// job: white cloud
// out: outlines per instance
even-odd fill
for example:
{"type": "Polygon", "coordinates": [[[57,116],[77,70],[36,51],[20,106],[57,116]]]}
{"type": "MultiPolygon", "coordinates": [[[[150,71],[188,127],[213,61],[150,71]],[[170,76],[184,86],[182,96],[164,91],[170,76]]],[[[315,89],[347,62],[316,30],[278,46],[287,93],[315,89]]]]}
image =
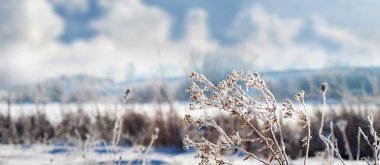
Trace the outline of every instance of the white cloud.
{"type": "Polygon", "coordinates": [[[8,38],[12,40],[5,40],[8,42],[20,41],[35,45],[43,45],[50,42],[54,41],[63,30],[63,23],[58,16],[55,15],[50,5],[45,1],[39,1],[15,0],[17,1],[5,2],[7,5],[1,9],[1,13],[4,18],[0,20],[0,24],[2,24],[0,31],[0,35],[1,39],[8,38]]]}
{"type": "Polygon", "coordinates": [[[99,38],[103,38],[103,43],[98,46],[105,44],[113,47],[112,52],[105,52],[106,56],[103,56],[102,61],[109,61],[105,63],[111,64],[116,70],[124,72],[127,64],[131,62],[135,63],[137,74],[142,74],[149,75],[157,73],[161,65],[166,65],[177,69],[168,74],[181,74],[192,64],[188,64],[188,60],[191,54],[195,52],[202,54],[212,51],[217,47],[216,42],[209,35],[207,24],[207,13],[201,9],[190,10],[188,14],[185,39],[177,41],[171,40],[170,33],[172,21],[170,16],[159,8],[145,5],[140,0],[125,0],[123,1],[109,1],[102,7],[109,12],[101,19],[93,22],[92,26],[96,28],[100,34],[99,38]]]}
{"type": "MultiPolygon", "coordinates": [[[[329,24],[321,18],[314,16],[312,20],[316,35],[337,42],[342,45],[342,49],[333,52],[320,45],[313,43],[301,43],[296,41],[295,38],[300,32],[305,25],[305,20],[290,18],[285,18],[269,12],[260,6],[256,5],[241,12],[236,21],[232,26],[232,30],[237,27],[241,29],[242,25],[250,25],[244,28],[248,28],[255,29],[255,33],[251,33],[249,37],[246,36],[244,42],[240,43],[234,49],[243,51],[246,58],[254,63],[255,68],[266,70],[266,69],[275,70],[313,68],[320,68],[328,66],[333,66],[337,64],[343,64],[355,66],[372,66],[380,64],[380,56],[376,56],[379,52],[379,45],[358,36],[343,28],[339,28],[329,24]]],[[[237,31],[229,31],[236,36],[243,36],[237,31]]]]}
{"type": "Polygon", "coordinates": [[[159,9],[155,7],[148,7],[143,4],[138,0],[116,0],[110,2],[104,7],[107,12],[105,16],[100,19],[92,23],[93,27],[98,30],[100,34],[105,36],[121,44],[134,44],[138,45],[147,44],[156,44],[158,45],[167,42],[170,33],[171,19],[169,15],[159,9]]]}
{"type": "Polygon", "coordinates": [[[165,68],[175,68],[166,74],[169,76],[183,74],[183,70],[189,66],[187,59],[193,51],[205,53],[211,49],[216,47],[216,43],[209,37],[206,20],[207,14],[200,9],[194,11],[190,11],[188,23],[189,27],[187,33],[195,35],[190,35],[181,41],[173,41],[170,39],[171,17],[160,9],[155,7],[146,6],[139,0],[108,1],[101,6],[107,13],[99,19],[92,22],[92,26],[98,30],[99,35],[87,41],[76,41],[67,46],[56,39],[62,32],[63,26],[62,21],[52,10],[47,1],[38,1],[39,4],[24,0],[23,5],[19,12],[7,12],[21,21],[10,25],[17,27],[24,25],[16,32],[20,35],[18,41],[9,41],[10,45],[0,51],[2,54],[6,54],[7,57],[3,57],[10,66],[10,70],[20,82],[25,81],[35,81],[64,74],[69,74],[86,73],[98,76],[105,76],[111,69],[114,77],[118,80],[125,79],[127,64],[134,63],[137,71],[136,75],[143,75],[150,76],[157,73],[161,65],[171,66],[165,68]],[[196,45],[200,43],[204,43],[201,45],[196,45]]]}
{"type": "Polygon", "coordinates": [[[322,18],[316,16],[312,18],[315,25],[316,33],[321,36],[328,38],[342,45],[342,50],[334,55],[338,59],[335,59],[347,64],[355,66],[372,66],[380,64],[380,55],[379,57],[380,49],[380,45],[372,41],[360,37],[345,29],[338,27],[332,25],[322,19],[322,18]]]}
{"type": "Polygon", "coordinates": [[[289,44],[292,40],[294,36],[298,33],[303,24],[303,21],[296,19],[287,19],[281,18],[277,15],[269,14],[265,9],[260,6],[253,6],[249,11],[249,13],[247,13],[250,17],[252,22],[256,25],[257,25],[257,36],[253,36],[262,42],[271,42],[270,40],[276,39],[275,40],[275,41],[280,43],[281,44],[289,44]]]}
{"type": "Polygon", "coordinates": [[[51,49],[51,44],[52,46],[63,29],[63,24],[59,17],[55,15],[50,5],[45,1],[37,1],[20,0],[8,3],[7,7],[2,9],[3,16],[10,18],[0,23],[6,27],[0,30],[0,36],[3,43],[3,47],[0,51],[2,60],[1,65],[10,66],[2,69],[8,71],[14,75],[10,76],[17,79],[27,79],[39,74],[39,76],[43,76],[43,70],[37,70],[35,69],[41,67],[41,61],[50,55],[44,53],[51,49]],[[3,38],[7,38],[4,41],[3,38]]]}
{"type": "Polygon", "coordinates": [[[207,15],[206,11],[200,8],[195,8],[197,9],[190,10],[187,17],[186,30],[185,34],[186,42],[189,46],[191,49],[203,52],[214,51],[217,49],[218,45],[211,37],[208,30],[207,19],[207,15]]]}
{"type": "Polygon", "coordinates": [[[29,1],[25,0],[21,6],[22,8],[22,13],[21,20],[19,20],[22,27],[22,34],[24,42],[32,43],[38,45],[42,45],[50,43],[55,41],[58,36],[60,35],[63,30],[63,23],[58,16],[55,15],[50,5],[43,1],[29,1]]]}
{"type": "Polygon", "coordinates": [[[92,27],[98,30],[99,35],[89,40],[76,41],[68,45],[63,44],[56,39],[63,31],[62,19],[53,12],[52,6],[46,1],[17,0],[23,4],[11,3],[0,8],[0,14],[7,15],[11,19],[0,19],[0,23],[9,27],[0,26],[0,40],[3,46],[0,50],[2,67],[7,63],[16,80],[23,81],[34,81],[66,74],[87,73],[98,76],[104,76],[110,70],[114,72],[113,76],[118,80],[125,79],[127,64],[134,63],[136,70],[136,75],[151,75],[157,72],[161,64],[174,68],[167,75],[179,75],[186,71],[189,67],[195,65],[190,62],[191,55],[198,54],[199,59],[208,54],[236,54],[252,64],[254,70],[282,70],[292,68],[320,68],[328,65],[331,59],[343,61],[353,65],[380,65],[380,57],[376,56],[379,51],[379,46],[355,35],[346,30],[332,26],[321,18],[313,18],[315,33],[319,36],[331,39],[343,45],[341,50],[332,53],[319,45],[295,42],[295,38],[304,26],[304,20],[293,18],[287,18],[271,13],[257,5],[241,12],[229,32],[237,36],[244,36],[245,40],[237,44],[221,46],[209,33],[207,13],[204,9],[198,8],[189,11],[186,22],[185,37],[181,40],[171,40],[170,35],[172,20],[171,16],[159,8],[145,5],[140,0],[119,0],[101,1],[102,7],[106,12],[101,18],[91,23],[92,27]],[[249,29],[254,29],[254,33],[246,33],[249,29]]]}
{"type": "MultiPolygon", "coordinates": [[[[326,52],[317,48],[310,46],[301,45],[295,42],[294,39],[304,25],[304,21],[299,19],[294,19],[284,18],[270,13],[260,6],[256,5],[241,12],[232,28],[242,26],[239,24],[247,24],[246,20],[250,22],[246,28],[250,28],[255,30],[255,32],[250,34],[243,42],[238,44],[234,49],[242,51],[245,57],[248,61],[252,61],[255,70],[282,70],[292,68],[319,68],[323,66],[326,56],[326,52]]],[[[235,35],[244,35],[237,32],[234,32],[235,35]]]]}

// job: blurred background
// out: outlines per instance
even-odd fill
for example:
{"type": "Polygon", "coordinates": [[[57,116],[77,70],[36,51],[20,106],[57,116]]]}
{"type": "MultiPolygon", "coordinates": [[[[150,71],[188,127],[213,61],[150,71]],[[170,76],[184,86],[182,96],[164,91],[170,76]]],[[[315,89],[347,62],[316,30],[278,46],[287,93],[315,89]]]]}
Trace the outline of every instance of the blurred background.
{"type": "Polygon", "coordinates": [[[91,92],[91,96],[79,101],[111,100],[114,96],[122,94],[125,88],[134,88],[135,100],[141,102],[153,101],[152,88],[163,82],[168,83],[173,99],[184,101],[188,99],[184,92],[187,76],[192,70],[205,74],[211,81],[216,82],[226,77],[233,69],[259,72],[266,76],[272,87],[278,95],[284,96],[295,93],[299,89],[310,90],[310,85],[318,84],[330,75],[336,79],[332,83],[343,83],[352,94],[364,93],[377,94],[377,80],[379,76],[380,54],[380,22],[376,20],[380,15],[380,3],[372,0],[366,0],[359,3],[355,0],[343,1],[339,0],[326,2],[310,1],[305,2],[292,0],[284,2],[260,1],[220,1],[216,3],[210,0],[185,2],[168,0],[112,0],[108,1],[96,0],[44,0],[38,1],[16,0],[2,0],[0,8],[0,92],[3,97],[12,91],[15,102],[34,102],[39,87],[45,94],[47,102],[79,102],[74,93],[91,92]]]}
{"type": "MultiPolygon", "coordinates": [[[[112,140],[112,131],[120,105],[124,104],[123,95],[126,89],[132,89],[131,96],[128,101],[127,114],[123,116],[126,122],[120,144],[146,144],[155,125],[160,125],[160,129],[167,133],[160,137],[156,145],[161,146],[173,146],[180,150],[185,129],[182,123],[182,114],[186,113],[189,94],[184,92],[189,84],[188,75],[194,71],[204,74],[211,82],[216,83],[225,78],[233,70],[260,72],[271,90],[279,101],[291,97],[301,89],[305,90],[308,105],[321,103],[319,85],[323,82],[329,82],[328,102],[333,104],[370,105],[378,109],[380,99],[380,20],[380,2],[373,0],[360,0],[306,1],[297,0],[277,1],[265,1],[195,0],[187,1],[163,0],[0,0],[0,142],[4,144],[45,142],[49,140],[62,140],[69,141],[78,136],[85,141],[88,134],[95,139],[112,140]],[[161,110],[150,117],[146,118],[154,110],[161,110]]],[[[217,135],[207,134],[205,136],[212,137],[217,135]]],[[[298,148],[302,148],[298,143],[294,142],[298,148]]],[[[317,146],[313,151],[321,150],[317,146]]],[[[355,109],[349,105],[348,109],[355,109]]],[[[295,157],[300,153],[294,153],[295,157]]]]}

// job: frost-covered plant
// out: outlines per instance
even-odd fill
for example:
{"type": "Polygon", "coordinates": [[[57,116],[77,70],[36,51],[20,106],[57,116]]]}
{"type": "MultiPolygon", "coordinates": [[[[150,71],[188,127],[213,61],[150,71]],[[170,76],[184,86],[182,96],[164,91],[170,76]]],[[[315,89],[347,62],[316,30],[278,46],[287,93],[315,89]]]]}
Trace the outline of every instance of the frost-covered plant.
{"type": "Polygon", "coordinates": [[[345,146],[346,153],[349,157],[349,160],[353,160],[353,157],[349,142],[347,136],[346,130],[347,124],[347,120],[339,120],[337,123],[338,128],[342,133],[343,138],[345,146]]]}
{"type": "MultiPolygon", "coordinates": [[[[358,142],[358,146],[360,149],[360,134],[363,138],[371,148],[373,153],[373,157],[371,161],[369,158],[361,158],[364,160],[370,165],[370,164],[379,165],[380,163],[380,138],[374,128],[373,121],[373,120],[371,117],[367,116],[367,118],[369,122],[370,135],[372,136],[373,140],[373,142],[371,143],[368,137],[359,126],[358,130],[359,128],[358,142]]],[[[359,153],[357,157],[358,159],[359,157],[359,153]]]]}
{"type": "Polygon", "coordinates": [[[154,132],[151,136],[151,140],[146,150],[145,149],[145,153],[143,157],[142,158],[142,165],[148,164],[149,160],[147,160],[147,155],[152,148],[153,144],[158,138],[159,128],[157,127],[155,127],[154,132]]]}
{"type": "MultiPolygon", "coordinates": [[[[228,77],[217,85],[212,84],[205,76],[194,72],[190,75],[190,79],[194,81],[190,85],[186,91],[191,94],[190,100],[194,103],[190,103],[190,110],[200,110],[217,109],[230,114],[230,116],[237,116],[242,121],[242,128],[248,128],[241,131],[246,133],[243,135],[236,130],[229,134],[219,126],[211,116],[195,119],[188,115],[185,116],[184,121],[187,126],[193,125],[199,128],[206,127],[211,127],[217,130],[220,135],[216,143],[214,143],[204,138],[197,142],[193,141],[186,135],[184,139],[184,148],[194,147],[198,152],[195,157],[201,159],[200,164],[207,164],[212,160],[219,164],[229,164],[222,159],[222,151],[239,151],[247,155],[244,159],[254,158],[265,164],[269,164],[273,161],[277,161],[280,164],[290,164],[285,150],[285,146],[282,134],[280,122],[282,116],[280,116],[280,109],[274,96],[268,89],[264,80],[261,79],[259,73],[248,73],[246,74],[242,71],[233,71],[228,77]],[[261,146],[258,152],[265,151],[270,153],[267,158],[261,158],[253,153],[249,152],[242,148],[242,142],[254,143],[261,146]],[[252,123],[257,120],[260,125],[252,123]]],[[[284,104],[285,117],[290,117],[295,118],[305,125],[305,127],[310,127],[310,123],[307,117],[306,106],[303,111],[295,110],[290,100],[286,100],[284,104]],[[297,117],[293,116],[295,113],[297,117]]],[[[294,98],[304,104],[304,92],[300,91],[294,98]]],[[[310,129],[308,135],[303,141],[308,150],[310,135],[310,129]]]]}
{"type": "Polygon", "coordinates": [[[343,164],[345,164],[337,148],[336,141],[335,136],[334,138],[333,128],[332,124],[330,125],[331,129],[330,135],[326,137],[322,134],[322,132],[324,127],[326,108],[327,110],[327,101],[326,96],[328,88],[328,83],[325,82],[321,84],[320,90],[322,95],[323,101],[323,106],[322,110],[321,123],[319,131],[319,137],[324,143],[326,147],[325,152],[326,150],[328,160],[331,165],[330,155],[332,157],[333,157],[335,152],[335,154],[343,164]]]}
{"type": "Polygon", "coordinates": [[[294,97],[294,99],[298,102],[302,103],[302,107],[303,107],[301,110],[296,108],[295,107],[290,99],[285,99],[285,101],[283,104],[284,109],[282,110],[286,112],[285,113],[284,118],[292,118],[299,122],[303,127],[308,129],[308,135],[302,139],[302,146],[307,148],[306,149],[305,153],[304,164],[308,163],[307,162],[310,144],[310,139],[312,138],[311,133],[311,126],[310,121],[308,118],[308,112],[307,108],[305,104],[304,97],[305,93],[302,89],[301,91],[297,93],[294,97]]]}
{"type": "MultiPolygon", "coordinates": [[[[122,132],[122,122],[123,124],[122,116],[124,113],[123,111],[119,111],[117,118],[114,125],[113,131],[112,146],[113,152],[115,156],[114,160],[116,160],[116,147],[118,144],[119,143],[122,132]]],[[[128,99],[130,94],[131,89],[127,89],[124,95],[124,99],[126,103],[128,99]]]]}

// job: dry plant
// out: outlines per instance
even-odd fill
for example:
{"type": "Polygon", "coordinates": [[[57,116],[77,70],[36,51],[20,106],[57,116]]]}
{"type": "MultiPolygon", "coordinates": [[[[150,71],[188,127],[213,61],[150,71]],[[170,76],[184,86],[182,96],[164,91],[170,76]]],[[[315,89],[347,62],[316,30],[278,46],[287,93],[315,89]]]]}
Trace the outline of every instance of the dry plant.
{"type": "Polygon", "coordinates": [[[331,130],[329,137],[325,137],[322,133],[324,127],[326,108],[327,110],[327,101],[326,96],[328,88],[328,84],[325,82],[323,83],[322,83],[320,88],[323,100],[323,106],[322,110],[321,123],[319,131],[319,136],[320,138],[324,143],[326,147],[325,151],[328,159],[328,161],[331,165],[331,157],[334,157],[334,152],[335,154],[343,164],[345,164],[337,148],[336,140],[334,136],[332,124],[332,122],[330,126],[331,130]]]}
{"type": "MultiPolygon", "coordinates": [[[[367,162],[367,164],[372,165],[370,164],[379,165],[380,163],[380,138],[374,128],[373,121],[373,120],[371,117],[367,116],[367,118],[369,122],[370,135],[372,136],[373,140],[372,140],[373,142],[371,143],[368,137],[363,131],[360,127],[358,128],[359,132],[358,137],[358,147],[360,147],[360,137],[362,136],[365,141],[371,148],[373,153],[372,157],[373,157],[371,161],[370,158],[361,158],[367,162]]],[[[359,153],[357,156],[357,159],[359,159],[359,153]]]]}
{"type": "MultiPolygon", "coordinates": [[[[122,157],[120,155],[119,160],[116,160],[116,147],[118,144],[120,140],[122,134],[123,116],[124,112],[122,110],[118,115],[114,125],[112,143],[113,153],[115,157],[114,158],[112,162],[116,163],[116,165],[118,165],[121,161],[122,157]]],[[[149,144],[145,150],[145,147],[143,146],[137,147],[137,152],[138,150],[139,155],[141,155],[139,160],[138,161],[138,162],[142,162],[143,165],[147,164],[149,162],[147,159],[147,155],[151,149],[155,141],[156,141],[158,137],[159,129],[158,127],[155,127],[154,132],[151,137],[149,144]],[[145,152],[144,154],[142,153],[145,152]]],[[[129,89],[127,89],[124,95],[125,104],[127,101],[130,95],[131,90],[129,89]]],[[[127,164],[130,164],[134,161],[131,161],[127,164]]]]}
{"type": "MultiPolygon", "coordinates": [[[[122,116],[124,113],[123,111],[119,111],[118,115],[117,116],[113,130],[112,147],[114,156],[113,160],[117,161],[116,160],[116,147],[118,144],[119,143],[122,132],[122,125],[123,123],[122,116]]],[[[124,95],[124,97],[125,103],[126,103],[129,97],[130,93],[130,89],[127,89],[124,95]]],[[[124,108],[123,109],[124,111],[124,108]]]]}
{"type": "Polygon", "coordinates": [[[145,149],[145,154],[143,156],[142,161],[142,165],[148,164],[149,161],[147,159],[147,155],[152,148],[153,144],[158,138],[159,129],[157,126],[154,130],[154,132],[151,137],[151,140],[146,150],[145,149]]]}
{"type": "Polygon", "coordinates": [[[339,129],[342,133],[343,138],[345,146],[344,145],[346,153],[349,157],[349,160],[353,160],[353,157],[349,142],[347,136],[346,130],[347,124],[347,120],[339,120],[337,123],[337,125],[339,129]]]}
{"type": "Polygon", "coordinates": [[[284,109],[285,113],[284,118],[290,118],[294,119],[300,123],[304,127],[302,128],[307,128],[307,136],[302,139],[302,146],[306,148],[304,161],[304,165],[308,164],[307,163],[310,145],[310,139],[312,138],[311,133],[311,126],[310,121],[308,117],[308,112],[304,99],[305,92],[302,89],[301,91],[297,93],[294,97],[294,99],[302,104],[302,110],[300,110],[294,106],[291,100],[285,98],[285,102],[283,104],[284,109]]]}
{"type": "MultiPolygon", "coordinates": [[[[113,135],[112,146],[114,147],[119,143],[122,132],[122,121],[123,123],[122,117],[123,113],[124,115],[123,111],[119,111],[119,114],[117,115],[117,119],[116,119],[113,131],[113,135]]],[[[126,103],[129,97],[130,91],[130,90],[131,89],[127,89],[125,93],[124,98],[124,99],[126,103]]],[[[124,111],[124,108],[123,109],[124,111]]]]}
{"type": "MultiPolygon", "coordinates": [[[[217,164],[229,164],[222,159],[222,152],[227,151],[231,152],[240,151],[246,155],[245,160],[253,158],[265,164],[271,164],[273,160],[281,164],[290,164],[289,160],[286,153],[281,126],[279,122],[283,117],[278,115],[281,111],[273,94],[268,89],[264,81],[257,72],[253,73],[244,74],[243,71],[234,71],[226,79],[222,81],[216,86],[209,81],[205,76],[194,72],[189,77],[193,81],[186,91],[191,94],[190,100],[195,102],[190,104],[190,110],[207,110],[216,109],[229,114],[229,116],[236,116],[241,119],[244,134],[240,134],[237,130],[229,134],[219,126],[211,116],[207,116],[203,118],[195,119],[188,115],[185,116],[184,121],[187,126],[193,125],[199,128],[208,127],[214,128],[219,133],[219,137],[215,143],[208,139],[203,138],[198,142],[192,141],[187,134],[184,138],[184,148],[194,147],[198,152],[195,157],[201,159],[200,164],[207,164],[213,160],[217,164]],[[258,152],[270,152],[266,158],[261,158],[252,152],[245,151],[242,146],[242,142],[252,143],[261,146],[258,152]],[[260,125],[252,124],[257,120],[260,125]]],[[[284,104],[285,117],[289,117],[296,119],[302,123],[304,127],[308,127],[308,136],[302,140],[306,149],[306,155],[308,154],[310,138],[310,121],[308,120],[306,107],[304,103],[304,91],[300,91],[294,98],[303,104],[304,110],[296,110],[290,100],[286,100],[284,104]]],[[[305,165],[307,160],[307,155],[305,159],[305,165]]]]}

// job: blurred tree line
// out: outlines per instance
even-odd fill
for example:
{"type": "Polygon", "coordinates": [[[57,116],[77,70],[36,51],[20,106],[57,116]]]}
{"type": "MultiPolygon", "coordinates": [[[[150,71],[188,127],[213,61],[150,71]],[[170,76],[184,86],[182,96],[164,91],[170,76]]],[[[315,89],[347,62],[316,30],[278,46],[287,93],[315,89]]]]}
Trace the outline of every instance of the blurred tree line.
{"type": "MultiPolygon", "coordinates": [[[[189,83],[186,75],[179,77],[175,77],[158,79],[117,82],[104,78],[98,78],[82,74],[71,76],[63,76],[34,84],[27,84],[15,86],[0,93],[0,101],[4,102],[10,99],[15,103],[48,103],[52,102],[69,103],[100,102],[119,102],[124,90],[128,88],[133,88],[132,102],[144,102],[162,101],[188,101],[188,93],[184,92],[189,83]],[[170,95],[170,97],[161,97],[164,95],[170,95]]],[[[305,90],[307,100],[311,101],[316,100],[320,100],[319,85],[323,82],[328,82],[331,89],[328,94],[329,101],[363,102],[364,101],[374,103],[379,97],[379,90],[380,68],[331,68],[319,70],[293,70],[281,72],[262,72],[261,75],[266,81],[268,86],[274,93],[279,100],[291,97],[301,89],[305,90]]],[[[193,70],[203,74],[212,82],[216,84],[223,79],[233,70],[254,71],[253,67],[249,65],[252,62],[233,56],[226,55],[221,58],[217,55],[209,55],[204,57],[203,62],[193,66],[193,70]]]]}

